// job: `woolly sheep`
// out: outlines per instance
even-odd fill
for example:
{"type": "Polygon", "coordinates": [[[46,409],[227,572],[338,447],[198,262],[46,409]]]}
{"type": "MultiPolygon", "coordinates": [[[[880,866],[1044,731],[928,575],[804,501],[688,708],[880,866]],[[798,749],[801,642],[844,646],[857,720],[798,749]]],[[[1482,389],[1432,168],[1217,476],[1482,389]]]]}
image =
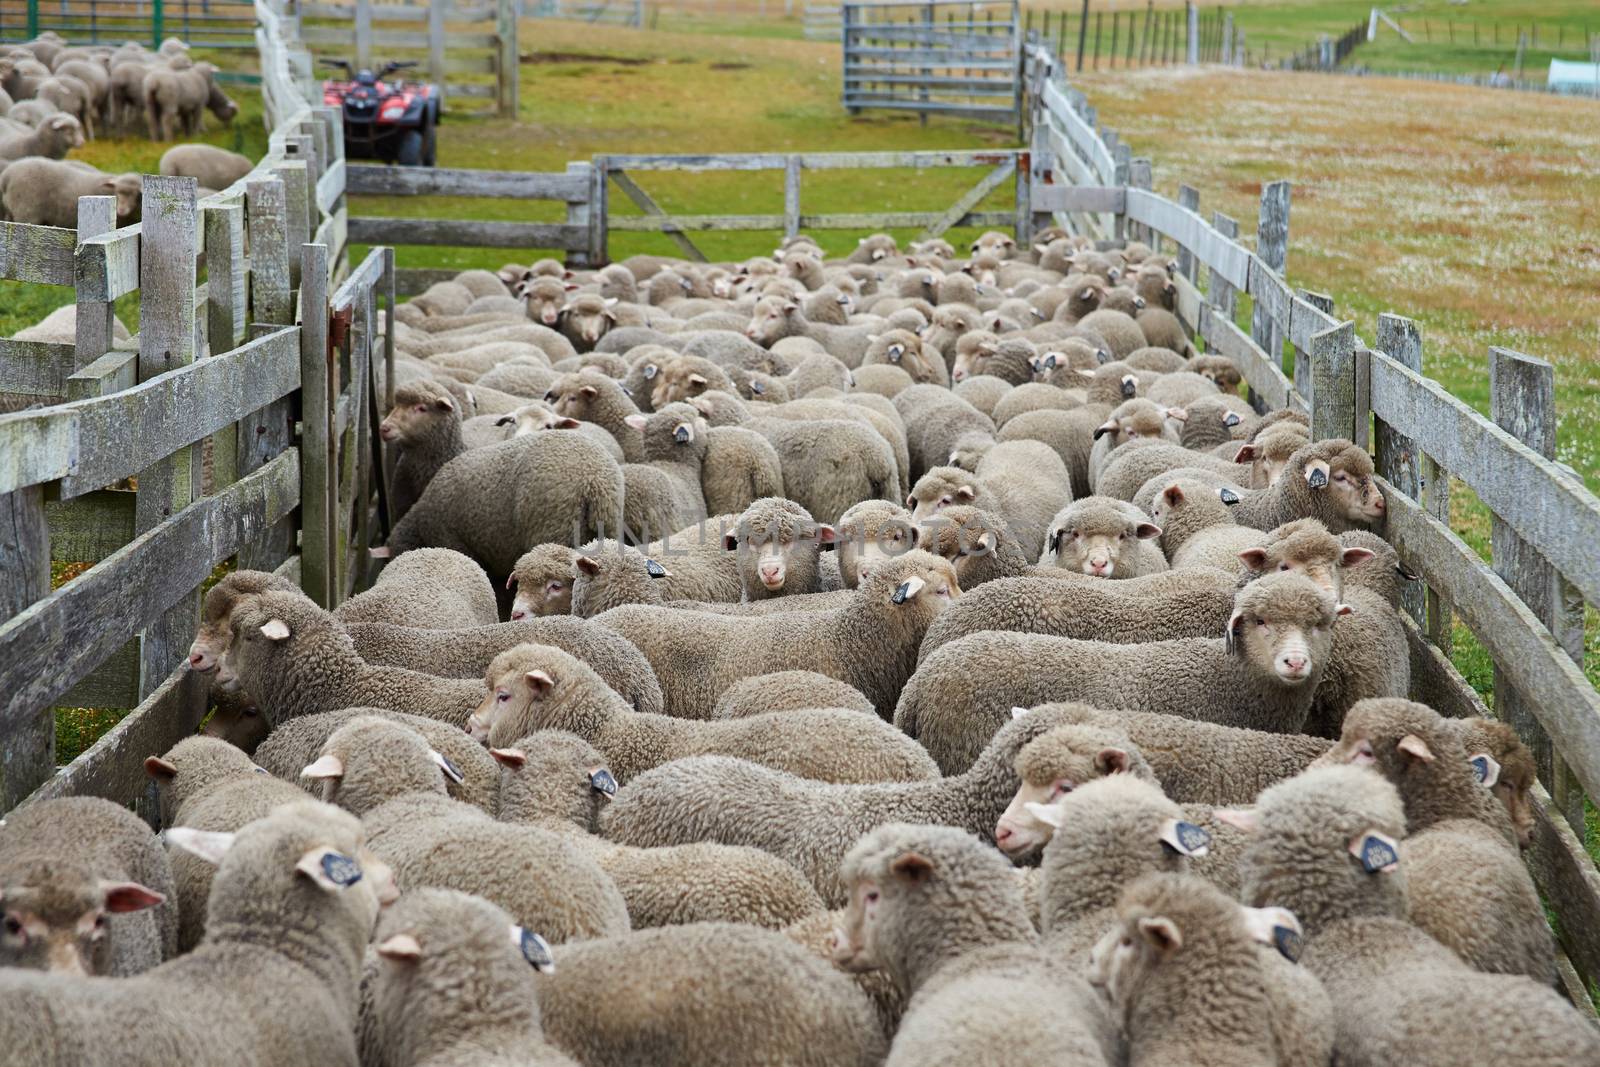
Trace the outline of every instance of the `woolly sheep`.
{"type": "Polygon", "coordinates": [[[914,379],[902,368],[889,364],[866,364],[852,372],[854,381],[853,392],[857,395],[869,393],[891,399],[915,383],[914,379]]]}
{"type": "Polygon", "coordinates": [[[981,508],[1000,519],[1027,558],[1036,558],[1044,546],[1051,516],[1069,506],[1073,491],[1065,466],[1047,447],[1028,442],[1014,442],[1004,447],[997,445],[979,461],[977,472],[967,472],[957,467],[941,466],[931,467],[913,486],[907,501],[914,522],[924,522],[948,506],[960,504],[981,508]]]}
{"type": "Polygon", "coordinates": [[[1221,450],[1230,461],[1250,464],[1250,488],[1265,488],[1271,485],[1296,452],[1310,443],[1309,425],[1291,420],[1268,424],[1269,415],[1259,424],[1257,429],[1246,441],[1246,445],[1234,449],[1231,444],[1222,446],[1221,450]]]}
{"type": "Polygon", "coordinates": [[[613,609],[596,618],[638,645],[662,679],[666,714],[686,718],[706,718],[721,692],[744,677],[789,669],[814,670],[855,686],[872,700],[880,715],[887,717],[914,665],[916,649],[929,624],[961,592],[948,562],[917,550],[875,566],[846,606],[825,612],[747,617],[673,613],[670,609],[633,605],[613,609]]]}
{"type": "Polygon", "coordinates": [[[508,580],[508,586],[515,586],[516,594],[511,607],[510,617],[513,622],[532,618],[571,614],[572,604],[573,567],[578,551],[563,544],[546,544],[534,548],[519,558],[508,580]]]}
{"type": "Polygon", "coordinates": [[[758,499],[784,495],[785,489],[781,457],[769,441],[759,433],[742,426],[712,427],[706,434],[707,448],[701,471],[701,486],[707,511],[712,514],[742,512],[758,499]]]}
{"type": "Polygon", "coordinates": [[[700,480],[707,449],[706,433],[709,428],[690,405],[675,403],[659,407],[651,415],[628,415],[628,424],[642,431],[644,462],[622,466],[625,489],[623,505],[624,531],[633,541],[646,542],[656,533],[663,535],[703,520],[707,514],[700,480]]]}
{"type": "Polygon", "coordinates": [[[910,464],[904,424],[891,402],[880,407],[870,402],[848,401],[842,395],[837,401],[815,396],[774,406],[764,414],[767,418],[784,419],[803,422],[836,419],[860,422],[872,427],[890,447],[900,485],[908,485],[910,464]]]}
{"type": "Polygon", "coordinates": [[[736,601],[741,593],[736,557],[724,549],[723,531],[732,528],[736,517],[723,515],[694,526],[640,549],[610,541],[592,542],[579,550],[573,561],[572,610],[578,617],[589,618],[623,604],[660,604],[696,596],[715,601],[736,601]]]}
{"type": "Polygon", "coordinates": [[[1270,575],[1240,589],[1224,637],[1179,639],[1131,645],[1004,632],[979,632],[942,646],[921,663],[904,688],[894,721],[919,740],[947,773],[970,752],[973,734],[1000,726],[1014,706],[1028,707],[1046,700],[1079,700],[1103,707],[1125,707],[1277,732],[1296,732],[1303,723],[1331,648],[1333,624],[1341,606],[1302,575],[1270,575]]]}
{"type": "Polygon", "coordinates": [[[402,724],[364,715],[349,721],[328,738],[318,759],[302,771],[302,776],[321,788],[323,799],[360,816],[371,850],[389,864],[402,891],[427,885],[477,894],[506,909],[523,928],[539,930],[551,943],[627,932],[630,923],[621,893],[592,859],[546,830],[497,822],[479,809],[448,798],[440,759],[422,737],[402,724]]]}
{"type": "Polygon", "coordinates": [[[462,415],[449,391],[437,382],[424,379],[408,382],[395,388],[395,406],[379,425],[381,439],[396,446],[398,455],[391,474],[391,510],[396,519],[403,516],[415,503],[439,469],[467,449],[462,434],[462,415]]]}
{"type": "Polygon", "coordinates": [[[1042,382],[1029,382],[1015,387],[999,400],[991,413],[997,428],[1003,427],[1012,419],[1026,412],[1044,410],[1068,410],[1081,405],[1082,401],[1076,396],[1062,388],[1042,382]]]}
{"type": "Polygon", "coordinates": [[[1268,488],[1248,491],[1234,510],[1237,523],[1267,531],[1298,518],[1317,518],[1333,533],[1369,526],[1383,519],[1385,512],[1384,498],[1373,480],[1374,469],[1370,455],[1349,441],[1338,438],[1313,443],[1297,450],[1268,488]]]}
{"type": "Polygon", "coordinates": [[[958,383],[975,376],[993,376],[1013,386],[1031,382],[1033,378],[1033,362],[1039,353],[1032,343],[1020,337],[1007,337],[993,343],[981,343],[968,352],[959,354],[951,367],[951,380],[958,383]]]}
{"type": "Polygon", "coordinates": [[[792,421],[782,418],[760,417],[746,425],[769,440],[781,460],[785,494],[821,522],[833,524],[848,507],[864,499],[899,499],[901,485],[892,447],[874,428],[857,421],[825,420],[792,421]]]}
{"type": "Polygon", "coordinates": [[[435,548],[412,551],[388,564],[371,588],[339,604],[333,615],[342,623],[388,623],[426,628],[453,629],[492,625],[500,621],[493,588],[481,567],[470,558],[452,550],[435,548]]]}
{"type": "Polygon", "coordinates": [[[1233,520],[1229,501],[1238,502],[1238,490],[1233,488],[1220,489],[1195,477],[1162,476],[1148,510],[1149,517],[1162,529],[1158,543],[1174,569],[1209,567],[1237,574],[1241,568],[1240,553],[1258,547],[1263,538],[1261,531],[1238,526],[1233,520]]]}
{"type": "Polygon", "coordinates": [[[805,709],[732,720],[700,722],[634,713],[580,661],[548,646],[522,645],[498,656],[485,675],[489,695],[468,721],[473,738],[498,748],[536,730],[562,730],[575,734],[599,748],[619,781],[626,783],[644,771],[672,759],[701,754],[728,754],[821,781],[850,782],[908,781],[936,776],[935,767],[918,745],[884,722],[848,709],[805,709]]]}
{"type": "Polygon", "coordinates": [[[578,1065],[543,1038],[538,1011],[536,969],[554,967],[539,955],[546,948],[502,909],[480,898],[451,890],[424,888],[409,892],[382,915],[374,937],[376,959],[363,1000],[362,1055],[365,1062],[407,1067],[575,1067],[578,1065]]]}
{"type": "Polygon", "coordinates": [[[254,169],[254,163],[245,156],[210,145],[198,144],[183,144],[169,149],[163,154],[159,163],[159,171],[162,175],[194,177],[200,186],[220,191],[228,188],[254,169]]]}
{"type": "Polygon", "coordinates": [[[627,462],[643,462],[644,455],[642,431],[627,422],[628,417],[642,413],[636,402],[637,392],[631,397],[621,384],[598,370],[586,369],[565,375],[550,387],[544,398],[560,415],[600,425],[613,435],[621,446],[627,462]]]}
{"type": "Polygon", "coordinates": [[[1223,477],[1231,484],[1246,486],[1249,479],[1249,470],[1239,464],[1191,451],[1174,443],[1141,439],[1124,445],[1109,457],[1095,484],[1097,494],[1132,502],[1139,490],[1153,478],[1190,476],[1196,470],[1223,477]]]}
{"type": "Polygon", "coordinates": [[[0,826],[0,910],[4,913],[5,935],[0,940],[0,969],[22,968],[62,975],[126,976],[148,971],[177,953],[178,902],[168,858],[143,821],[125,808],[97,797],[67,797],[40,801],[10,813],[0,826]]]}
{"type": "Polygon", "coordinates": [[[1167,348],[1184,356],[1192,356],[1196,353],[1178,317],[1165,307],[1151,306],[1140,310],[1134,320],[1150,346],[1167,348]]]}
{"type": "Polygon", "coordinates": [[[893,398],[895,406],[905,422],[913,478],[918,480],[928,469],[946,464],[956,442],[963,434],[975,431],[993,434],[995,429],[993,419],[947,390],[934,385],[918,385],[902,391],[893,398]]]}
{"type": "Polygon", "coordinates": [[[1185,405],[1189,418],[1185,421],[1180,434],[1180,443],[1191,450],[1204,451],[1235,441],[1243,440],[1253,431],[1259,420],[1247,401],[1235,395],[1225,392],[1214,396],[1203,396],[1185,405]]]}
{"type": "Polygon", "coordinates": [[[387,547],[394,553],[430,546],[456,549],[474,558],[488,572],[491,582],[504,582],[522,553],[539,544],[560,541],[575,543],[622,529],[623,481],[621,469],[603,449],[578,434],[548,433],[516,438],[494,446],[470,450],[443,466],[416,504],[392,530],[387,547]]]}
{"type": "Polygon", "coordinates": [[[697,756],[670,762],[646,772],[621,789],[601,815],[601,832],[612,841],[646,848],[705,841],[758,847],[789,861],[809,878],[829,907],[843,906],[848,896],[839,874],[839,862],[862,835],[887,822],[920,822],[959,827],[982,836],[989,835],[1019,786],[1013,763],[1022,745],[1069,718],[1067,709],[1045,709],[1003,727],[968,771],[922,782],[845,785],[814,782],[739,759],[717,756],[697,756]]]}
{"type": "Polygon", "coordinates": [[[115,196],[117,223],[124,226],[139,222],[141,217],[142,185],[138,173],[107,174],[78,164],[41,157],[19,159],[0,172],[0,203],[4,209],[4,216],[11,221],[76,229],[78,198],[84,196],[115,196]]]}
{"type": "Polygon", "coordinates": [[[856,588],[863,573],[878,561],[899,555],[916,545],[920,533],[911,520],[910,512],[892,500],[865,500],[848,508],[836,524],[836,554],[840,578],[846,588],[856,588]]]}
{"type": "Polygon", "coordinates": [[[355,1038],[361,958],[381,906],[397,897],[389,870],[366,849],[358,820],[324,805],[306,801],[279,809],[232,835],[173,831],[170,838],[219,861],[208,917],[209,937],[199,948],[140,975],[118,979],[44,975],[15,968],[0,968],[0,1037],[9,1062],[20,1065],[132,1065],[150,1067],[173,1063],[325,1064],[353,1067],[359,1062],[355,1038]],[[287,1025],[244,1025],[267,1011],[287,1025]],[[294,936],[310,929],[318,936],[294,936]]]}
{"type": "Polygon", "coordinates": [[[1003,860],[969,833],[954,828],[889,822],[862,838],[845,857],[841,874],[850,892],[850,905],[836,937],[835,961],[850,971],[883,968],[910,1003],[896,1033],[886,1064],[973,1063],[997,1058],[1087,1066],[1116,1061],[1116,1030],[1087,983],[1077,976],[1060,973],[1042,950],[1003,860]]]}
{"type": "Polygon", "coordinates": [[[543,730],[519,740],[513,747],[492,749],[493,758],[501,765],[498,817],[501,821],[537,826],[561,835],[591,854],[624,895],[633,929],[707,921],[745,922],[777,930],[821,911],[821,899],[803,876],[785,861],[754,848],[707,844],[641,849],[610,843],[596,836],[599,812],[617,787],[601,754],[581,738],[559,731],[543,730]]]}
{"type": "Polygon", "coordinates": [[[1035,574],[1037,570],[1028,560],[1005,524],[988,512],[966,505],[944,507],[935,515],[923,521],[918,540],[919,547],[951,561],[963,590],[969,592],[976,586],[1001,578],[1035,574]]]}
{"type": "Polygon", "coordinates": [[[718,699],[710,717],[715,720],[745,718],[757,715],[809,708],[844,708],[875,714],[872,704],[860,691],[845,683],[811,671],[796,670],[778,672],[746,678],[729,687],[718,699]]]}
{"type": "Polygon", "coordinates": [[[750,339],[767,348],[783,337],[802,336],[814,339],[829,353],[852,369],[860,365],[870,343],[871,327],[853,325],[841,326],[810,322],[798,302],[774,296],[767,296],[757,300],[745,333],[750,339]]]}
{"type": "Polygon", "coordinates": [[[905,372],[913,383],[930,384],[947,387],[950,383],[949,372],[943,356],[934,350],[924,348],[922,339],[913,331],[894,329],[870,336],[870,343],[856,372],[855,379],[859,388],[863,377],[860,372],[869,367],[880,366],[895,367],[905,372]]]}
{"type": "Polygon", "coordinates": [[[1136,350],[1123,358],[1122,362],[1127,363],[1130,367],[1141,370],[1150,370],[1164,375],[1183,370],[1188,366],[1188,360],[1176,350],[1163,346],[1151,346],[1136,350]]]}
{"type": "Polygon", "coordinates": [[[43,120],[36,129],[24,134],[18,133],[0,137],[0,162],[11,162],[34,156],[55,160],[61,159],[72,149],[82,147],[84,143],[83,128],[77,119],[67,114],[54,114],[43,120]]]}
{"type": "Polygon", "coordinates": [[[230,619],[234,640],[219,669],[219,682],[228,685],[235,682],[254,698],[273,727],[292,717],[354,706],[373,705],[421,715],[462,726],[483,695],[480,683],[464,679],[445,679],[402,668],[373,666],[362,660],[338,620],[300,593],[266,592],[239,600],[230,619]]]}
{"type": "Polygon", "coordinates": [[[1093,331],[1103,337],[1115,359],[1120,359],[1143,347],[1147,347],[1150,343],[1138,323],[1124,312],[1106,309],[1090,312],[1079,320],[1078,325],[1083,329],[1093,331]]]}
{"type": "MultiPolygon", "coordinates": [[[[746,603],[818,592],[821,586],[820,554],[838,541],[834,528],[825,523],[817,523],[804,508],[792,501],[776,497],[767,497],[751,503],[723,535],[723,547],[734,555],[742,598],[746,603]]],[[[712,597],[699,597],[694,599],[720,599],[712,597]]]]}
{"type": "Polygon", "coordinates": [[[1167,570],[1167,563],[1154,541],[1163,531],[1129,503],[1097,495],[1083,497],[1064,506],[1049,523],[1041,564],[1107,579],[1129,579],[1167,570]]]}
{"type": "Polygon", "coordinates": [[[727,392],[733,390],[733,384],[722,368],[707,357],[678,354],[664,360],[651,381],[651,405],[653,410],[659,410],[669,404],[686,401],[704,392],[712,390],[727,392]]]}

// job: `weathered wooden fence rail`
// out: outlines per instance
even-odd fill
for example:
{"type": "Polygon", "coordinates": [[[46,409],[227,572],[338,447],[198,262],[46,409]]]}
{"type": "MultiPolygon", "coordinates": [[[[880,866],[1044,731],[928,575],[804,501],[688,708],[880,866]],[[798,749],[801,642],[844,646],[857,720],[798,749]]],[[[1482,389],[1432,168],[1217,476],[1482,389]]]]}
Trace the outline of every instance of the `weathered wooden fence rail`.
{"type": "Polygon", "coordinates": [[[56,32],[71,44],[121,43],[132,38],[156,47],[168,36],[181,38],[193,47],[213,49],[253,49],[256,18],[254,4],[246,0],[39,0],[0,0],[0,43],[28,41],[44,31],[56,32]]]}
{"type": "Polygon", "coordinates": [[[1111,131],[1101,128],[1082,94],[1068,86],[1049,48],[1029,48],[1027,66],[1032,129],[1032,226],[1057,223],[1100,240],[1137,238],[1178,253],[1177,314],[1207,349],[1233,358],[1259,407],[1307,410],[1317,437],[1342,436],[1373,447],[1388,507],[1385,534],[1423,586],[1405,602],[1414,695],[1450,716],[1488,715],[1485,704],[1450,662],[1452,620],[1461,620],[1495,664],[1495,714],[1517,728],[1539,763],[1538,828],[1527,862],[1556,917],[1565,977],[1574,1002],[1590,1006],[1585,985],[1600,979],[1600,873],[1584,848],[1586,799],[1600,789],[1600,696],[1582,672],[1584,605],[1600,603],[1600,502],[1573,472],[1554,462],[1556,425],[1551,364],[1503,349],[1490,349],[1492,418],[1486,418],[1423,375],[1421,333],[1411,319],[1382,315],[1371,345],[1335,314],[1331,298],[1286,283],[1290,199],[1287,182],[1265,186],[1254,251],[1237,242],[1238,223],[1222,214],[1201,215],[1198,190],[1183,185],[1177,202],[1150,191],[1150,167],[1111,131]],[[1487,563],[1450,528],[1449,490],[1452,480],[1470,488],[1493,516],[1492,563],[1487,563]],[[1250,296],[1254,310],[1248,331],[1236,322],[1239,294],[1250,296]],[[1284,341],[1293,355],[1292,371],[1283,370],[1284,341]]]}
{"type": "Polygon", "coordinates": [[[92,794],[149,805],[141,760],[194,731],[207,710],[209,680],[183,667],[198,618],[200,587],[224,562],[290,574],[320,603],[333,605],[364,582],[376,460],[374,414],[391,383],[392,349],[377,325],[380,297],[392,304],[392,254],[378,248],[329,297],[329,285],[345,273],[342,138],[337,113],[307,106],[305,64],[277,0],[260,0],[257,13],[264,96],[273,130],[267,157],[233,187],[197,201],[194,180],[145,176],[143,225],[114,229],[114,199],[82,197],[77,232],[15,223],[0,228],[0,277],[76,288],[77,331],[75,344],[0,343],[0,391],[43,405],[0,417],[0,518],[9,532],[0,555],[0,812],[32,797],[92,794]],[[134,710],[59,774],[54,759],[54,707],[70,701],[134,710]],[[132,292],[140,297],[139,331],[130,342],[115,341],[111,302],[132,292]],[[52,590],[52,562],[88,567],[52,590]]]}
{"type": "Polygon", "coordinates": [[[981,0],[866,0],[842,4],[843,83],[842,104],[851,115],[868,108],[915,111],[925,124],[929,114],[1013,122],[1020,116],[1022,91],[1019,62],[1021,39],[1017,2],[994,3],[981,0]]]}

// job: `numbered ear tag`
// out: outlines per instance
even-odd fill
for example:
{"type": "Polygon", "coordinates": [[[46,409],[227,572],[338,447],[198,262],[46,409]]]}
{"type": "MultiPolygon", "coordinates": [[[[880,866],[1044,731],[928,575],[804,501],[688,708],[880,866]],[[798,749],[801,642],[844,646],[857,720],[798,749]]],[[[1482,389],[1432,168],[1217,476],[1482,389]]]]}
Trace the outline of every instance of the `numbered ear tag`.
{"type": "Polygon", "coordinates": [[[1239,414],[1230,411],[1223,419],[1224,425],[1230,428],[1237,426],[1241,421],[1239,414]]]}
{"type": "Polygon", "coordinates": [[[1308,474],[1307,479],[1311,488],[1316,489],[1327,487],[1329,480],[1327,472],[1318,467],[1311,470],[1308,474]]]}
{"type": "Polygon", "coordinates": [[[1398,846],[1394,840],[1376,831],[1369,831],[1351,844],[1351,851],[1361,862],[1366,873],[1391,873],[1398,869],[1399,861],[1398,846]]]}
{"type": "Polygon", "coordinates": [[[1207,852],[1212,839],[1209,833],[1198,825],[1186,821],[1176,820],[1170,820],[1164,825],[1161,837],[1163,844],[1176,853],[1191,857],[1204,856],[1207,852]]]}
{"type": "Polygon", "coordinates": [[[357,861],[350,857],[334,852],[329,852],[324,855],[321,861],[322,870],[329,880],[343,887],[349,887],[362,879],[363,873],[357,861]]]}
{"type": "Polygon", "coordinates": [[[602,794],[609,798],[615,796],[618,786],[614,777],[608,769],[600,768],[591,772],[589,776],[592,790],[602,794]]]}
{"type": "Polygon", "coordinates": [[[666,576],[667,572],[664,567],[653,559],[647,559],[645,564],[647,573],[651,578],[660,578],[666,576]]]}
{"type": "Polygon", "coordinates": [[[1230,506],[1238,504],[1241,499],[1237,493],[1230,489],[1224,487],[1220,489],[1219,495],[1222,502],[1226,505],[1230,506]]]}
{"type": "Polygon", "coordinates": [[[1500,764],[1488,753],[1478,753],[1469,758],[1469,764],[1472,768],[1478,781],[1486,787],[1491,787],[1498,783],[1501,770],[1500,764]]]}
{"type": "Polygon", "coordinates": [[[758,380],[752,380],[749,385],[752,395],[763,395],[766,391],[764,384],[758,380]]]}
{"type": "Polygon", "coordinates": [[[555,963],[549,944],[540,935],[513,924],[510,928],[511,941],[519,950],[526,961],[541,973],[554,973],[555,963]]]}
{"type": "Polygon", "coordinates": [[[1302,938],[1299,932],[1290,927],[1276,924],[1273,928],[1273,942],[1282,956],[1292,962],[1299,962],[1302,950],[1302,938]]]}
{"type": "Polygon", "coordinates": [[[454,763],[442,754],[436,751],[431,751],[430,754],[433,760],[443,773],[452,783],[459,784],[464,781],[464,775],[454,763]]]}
{"type": "Polygon", "coordinates": [[[903,604],[909,597],[911,587],[909,581],[897,587],[891,598],[892,603],[898,605],[903,604]]]}

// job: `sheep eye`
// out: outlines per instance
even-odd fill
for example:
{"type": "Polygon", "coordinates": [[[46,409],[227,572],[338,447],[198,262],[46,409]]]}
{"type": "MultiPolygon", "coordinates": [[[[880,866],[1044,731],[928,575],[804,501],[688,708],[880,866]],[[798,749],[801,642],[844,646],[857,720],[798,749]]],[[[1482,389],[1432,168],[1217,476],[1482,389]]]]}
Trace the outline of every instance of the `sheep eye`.
{"type": "Polygon", "coordinates": [[[23,926],[20,920],[13,916],[8,915],[5,919],[5,929],[7,933],[13,936],[18,936],[22,934],[23,930],[23,926]]]}
{"type": "Polygon", "coordinates": [[[1124,541],[1126,538],[1126,532],[1119,532],[1118,537],[1118,541],[1124,541]]]}
{"type": "Polygon", "coordinates": [[[95,930],[101,930],[105,928],[107,921],[106,916],[102,913],[96,915],[94,923],[95,930]]]}
{"type": "Polygon", "coordinates": [[[1074,787],[1071,782],[1063,781],[1058,781],[1054,786],[1052,793],[1052,797],[1063,795],[1072,791],[1074,787]]]}
{"type": "Polygon", "coordinates": [[[1290,564],[1286,561],[1280,563],[1278,570],[1283,571],[1287,571],[1291,569],[1290,564]]]}
{"type": "Polygon", "coordinates": [[[941,497],[940,504],[949,504],[952,502],[952,498],[948,496],[943,496],[945,497],[941,497]]]}
{"type": "Polygon", "coordinates": [[[869,902],[877,902],[880,896],[879,891],[872,890],[867,893],[865,899],[869,902]]]}
{"type": "Polygon", "coordinates": [[[1121,946],[1125,948],[1131,948],[1133,943],[1132,938],[1128,936],[1124,936],[1121,940],[1121,946]]]}
{"type": "Polygon", "coordinates": [[[1255,619],[1255,625],[1262,628],[1267,628],[1268,622],[1263,618],[1259,617],[1255,619]]]}
{"type": "Polygon", "coordinates": [[[416,405],[415,410],[420,413],[427,413],[428,409],[427,405],[416,405]]]}
{"type": "Polygon", "coordinates": [[[556,581],[549,582],[548,589],[551,591],[558,591],[564,587],[562,582],[556,581]]]}
{"type": "Polygon", "coordinates": [[[496,696],[497,702],[507,702],[510,698],[510,694],[505,691],[498,691],[496,696]]]}
{"type": "Polygon", "coordinates": [[[1333,475],[1333,480],[1341,482],[1347,481],[1347,475],[1343,472],[1338,472],[1333,475]]]}

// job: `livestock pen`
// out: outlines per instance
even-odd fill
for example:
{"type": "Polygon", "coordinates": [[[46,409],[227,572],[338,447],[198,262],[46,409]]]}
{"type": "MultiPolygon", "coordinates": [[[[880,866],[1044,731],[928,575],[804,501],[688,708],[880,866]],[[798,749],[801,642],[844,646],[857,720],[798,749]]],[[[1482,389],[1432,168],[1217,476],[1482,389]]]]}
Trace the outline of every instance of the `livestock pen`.
{"type": "Polygon", "coordinates": [[[1529,863],[1555,918],[1569,995],[1582,1006],[1600,973],[1600,877],[1581,843],[1587,798],[1600,789],[1600,697],[1581,672],[1583,603],[1600,603],[1600,502],[1555,462],[1551,365],[1506,350],[1494,353],[1494,417],[1486,420],[1423,375],[1421,334],[1411,320],[1389,315],[1368,344],[1324,297],[1285,283],[1290,197],[1285,184],[1265,188],[1257,247],[1239,244],[1235,219],[1200,215],[1198,189],[1171,200],[1150,191],[1150,166],[1096,119],[1046,49],[1026,47],[1022,74],[1031,136],[1024,147],[985,152],[838,158],[834,154],[597,158],[559,173],[401,172],[346,166],[336,116],[309,104],[307,55],[276,0],[260,0],[258,41],[272,138],[268,157],[240,184],[197,203],[191,186],[152,181],[144,226],[110,230],[106,204],[85,200],[78,232],[6,224],[6,278],[77,287],[77,345],[0,345],[0,390],[52,402],[0,418],[0,494],[13,535],[0,550],[0,674],[5,808],[50,796],[101,795],[151,811],[142,760],[192,731],[206,712],[206,680],[181,666],[203,582],[225,560],[291,575],[323,606],[339,602],[371,577],[367,550],[382,519],[383,452],[373,439],[374,417],[392,385],[392,347],[376,311],[427,277],[402,278],[391,252],[381,247],[352,269],[343,256],[347,242],[413,241],[430,228],[411,221],[348,217],[347,191],[549,198],[565,204],[566,221],[528,229],[438,228],[440,242],[564,250],[573,266],[605,263],[609,234],[649,229],[683,239],[697,231],[749,229],[785,234],[816,226],[913,226],[935,236],[955,225],[1010,225],[1020,245],[1052,221],[1110,244],[1135,238],[1179,252],[1177,315],[1200,344],[1235,361],[1260,406],[1307,411],[1316,437],[1348,437],[1375,450],[1388,506],[1387,535],[1424,583],[1407,623],[1415,696],[1451,716],[1485,715],[1485,705],[1448,660],[1450,618],[1463,618],[1496,662],[1496,713],[1513,723],[1540,759],[1539,824],[1529,863]],[[850,166],[982,166],[983,178],[955,203],[929,212],[831,217],[801,210],[804,171],[850,166]],[[651,204],[628,174],[646,170],[783,170],[786,194],[782,216],[674,216],[651,204]],[[51,748],[50,709],[76,687],[94,684],[133,694],[138,708],[78,759],[58,771],[51,748]],[[1448,526],[1450,479],[1471,487],[1496,516],[1494,566],[1485,565],[1448,526]],[[137,351],[112,347],[108,303],[137,289],[143,298],[137,351]],[[53,592],[48,581],[51,555],[76,530],[94,566],[53,592]],[[610,212],[613,185],[646,214],[610,212]],[[209,442],[210,484],[203,482],[202,442],[209,442]],[[1005,192],[1012,201],[984,209],[984,198],[1005,192]]]}

